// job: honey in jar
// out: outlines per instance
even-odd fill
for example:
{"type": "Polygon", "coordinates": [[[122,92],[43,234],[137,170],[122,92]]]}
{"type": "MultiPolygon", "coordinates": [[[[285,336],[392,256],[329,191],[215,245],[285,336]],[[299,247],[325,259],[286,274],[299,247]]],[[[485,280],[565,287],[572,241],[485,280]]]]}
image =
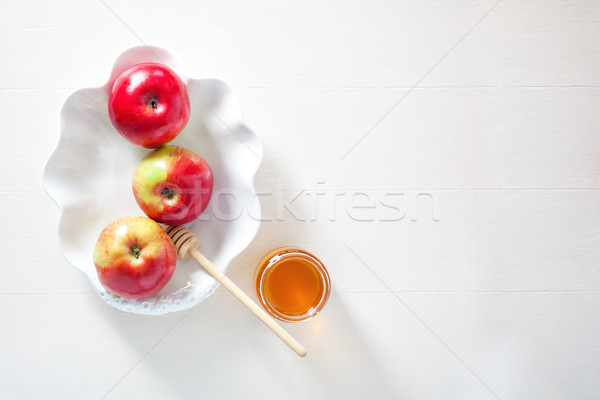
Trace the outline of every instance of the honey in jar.
{"type": "Polygon", "coordinates": [[[303,250],[289,247],[283,247],[274,250],[264,256],[257,266],[255,273],[255,284],[258,297],[265,310],[278,319],[288,322],[303,321],[311,318],[321,311],[328,299],[330,292],[330,278],[322,262],[313,255],[303,250]]]}

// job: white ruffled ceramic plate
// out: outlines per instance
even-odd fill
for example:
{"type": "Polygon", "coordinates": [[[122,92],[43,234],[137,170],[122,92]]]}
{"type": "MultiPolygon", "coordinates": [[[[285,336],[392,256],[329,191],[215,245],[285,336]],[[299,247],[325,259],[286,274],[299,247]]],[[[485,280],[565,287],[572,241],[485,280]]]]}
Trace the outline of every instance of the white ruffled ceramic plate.
{"type": "Polygon", "coordinates": [[[200,249],[220,270],[225,271],[232,259],[247,247],[254,237],[260,225],[260,205],[253,184],[253,179],[262,158],[262,147],[257,136],[244,122],[236,95],[229,85],[218,79],[192,79],[181,61],[170,52],[162,48],[141,46],[127,50],[116,59],[108,82],[101,87],[78,90],[67,99],[61,110],[59,123],[60,139],[44,168],[43,181],[47,192],[60,208],[58,235],[60,248],[67,260],[87,277],[96,291],[108,304],[125,311],[143,314],[161,314],[190,308],[211,294],[217,288],[217,282],[192,260],[178,260],[176,271],[167,286],[155,296],[138,300],[130,300],[114,295],[102,287],[97,277],[92,258],[93,249],[99,234],[104,227],[119,217],[134,215],[144,215],[137,205],[131,189],[131,179],[137,163],[150,151],[132,144],[118,134],[111,124],[107,112],[108,93],[117,76],[132,65],[144,62],[158,62],[169,66],[183,79],[188,88],[191,104],[191,117],[184,131],[171,143],[189,148],[207,160],[214,174],[214,191],[209,206],[199,219],[186,225],[201,240],[200,249]]]}

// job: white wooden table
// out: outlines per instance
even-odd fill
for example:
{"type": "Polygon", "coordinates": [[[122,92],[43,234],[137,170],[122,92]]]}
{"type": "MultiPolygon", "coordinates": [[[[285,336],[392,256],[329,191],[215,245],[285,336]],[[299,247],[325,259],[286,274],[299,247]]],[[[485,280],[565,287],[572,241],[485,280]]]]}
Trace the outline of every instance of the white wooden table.
{"type": "Polygon", "coordinates": [[[5,227],[0,235],[0,399],[258,399],[598,399],[600,391],[600,3],[593,0],[565,1],[552,0],[418,1],[197,2],[142,1],[126,5],[116,1],[57,1],[10,2],[0,12],[0,106],[3,124],[0,154],[0,216],[5,227]],[[256,178],[265,219],[256,239],[230,267],[228,275],[251,294],[253,268],[265,251],[290,243],[318,254],[332,275],[333,293],[324,312],[309,322],[286,326],[310,351],[306,359],[300,359],[222,289],[192,310],[156,317],[127,314],[107,306],[59,252],[56,239],[57,209],[41,186],[42,165],[56,142],[58,109],[73,90],[104,84],[114,58],[126,48],[142,44],[164,45],[180,56],[194,76],[223,78],[236,88],[247,122],[260,134],[265,158],[256,178]]]}

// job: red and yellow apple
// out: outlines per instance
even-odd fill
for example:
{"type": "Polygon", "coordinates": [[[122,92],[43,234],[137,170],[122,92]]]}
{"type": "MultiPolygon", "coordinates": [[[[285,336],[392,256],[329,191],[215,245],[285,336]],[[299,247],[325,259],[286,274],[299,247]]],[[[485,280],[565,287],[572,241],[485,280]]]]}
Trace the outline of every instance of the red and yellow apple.
{"type": "Polygon", "coordinates": [[[174,139],[183,129],[189,120],[190,112],[190,99],[185,84],[171,69],[164,65],[156,63],[143,63],[131,67],[119,75],[111,88],[108,105],[108,112],[111,122],[120,134],[133,143],[148,148],[157,148],[174,139]]]}
{"type": "Polygon", "coordinates": [[[177,258],[176,248],[164,230],[154,221],[145,217],[125,217],[112,222],[101,231],[94,250],[93,259],[100,282],[103,286],[116,294],[127,298],[134,299],[152,296],[158,292],[167,284],[174,272],[177,258]]]}
{"type": "Polygon", "coordinates": [[[205,160],[195,153],[183,147],[168,145],[155,150],[146,156],[138,165],[134,173],[132,186],[135,199],[140,207],[148,217],[160,222],[172,225],[188,223],[201,215],[209,203],[213,188],[213,176],[211,168],[205,160]]]}

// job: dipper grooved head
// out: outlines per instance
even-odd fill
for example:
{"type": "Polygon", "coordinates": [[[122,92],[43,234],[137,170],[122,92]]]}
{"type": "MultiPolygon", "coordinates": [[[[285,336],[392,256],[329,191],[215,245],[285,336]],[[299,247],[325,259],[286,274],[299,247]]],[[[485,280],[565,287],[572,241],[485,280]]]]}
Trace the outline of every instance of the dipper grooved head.
{"type": "Polygon", "coordinates": [[[182,259],[186,259],[190,257],[190,249],[194,248],[196,249],[199,245],[199,241],[191,231],[182,225],[171,226],[163,227],[170,238],[173,242],[176,248],[179,255],[182,259]]]}

